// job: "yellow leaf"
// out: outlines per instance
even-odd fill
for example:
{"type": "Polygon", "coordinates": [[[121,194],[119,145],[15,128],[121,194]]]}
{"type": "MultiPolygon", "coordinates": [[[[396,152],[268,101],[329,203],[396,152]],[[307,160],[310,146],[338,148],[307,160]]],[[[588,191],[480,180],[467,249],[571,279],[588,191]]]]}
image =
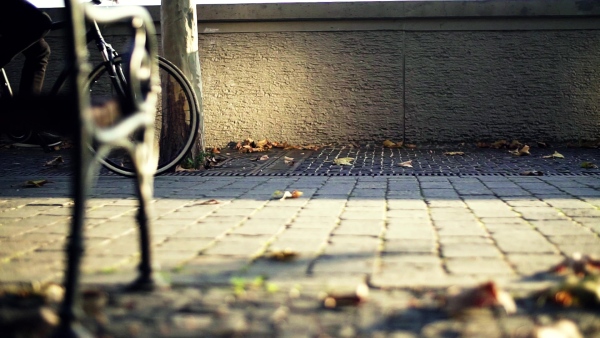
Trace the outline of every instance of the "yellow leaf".
{"type": "Polygon", "coordinates": [[[591,162],[586,162],[588,161],[581,163],[581,167],[587,169],[595,169],[599,167],[595,164],[591,162]]]}
{"type": "Polygon", "coordinates": [[[266,139],[262,139],[264,140],[261,140],[257,142],[256,143],[256,148],[261,148],[268,144],[268,140],[266,139]]]}
{"type": "Polygon", "coordinates": [[[45,180],[29,180],[28,182],[27,180],[24,186],[27,187],[41,187],[47,183],[49,183],[49,181],[45,180]]]}
{"type": "Polygon", "coordinates": [[[404,167],[412,168],[413,167],[412,164],[412,160],[407,160],[409,161],[402,162],[398,164],[399,166],[404,167]]]}
{"type": "Polygon", "coordinates": [[[397,142],[397,143],[390,140],[386,140],[383,142],[383,146],[387,148],[402,148],[403,144],[403,141],[397,142]]]}
{"type": "Polygon", "coordinates": [[[334,163],[337,165],[352,165],[352,160],[353,162],[354,158],[346,157],[344,158],[338,158],[334,159],[334,163]]]}
{"type": "Polygon", "coordinates": [[[547,159],[550,158],[557,158],[564,159],[564,156],[556,151],[551,155],[544,156],[542,157],[547,159]]]}
{"type": "Polygon", "coordinates": [[[455,152],[445,152],[444,155],[451,156],[463,156],[464,154],[464,152],[460,152],[459,151],[455,152]]]}

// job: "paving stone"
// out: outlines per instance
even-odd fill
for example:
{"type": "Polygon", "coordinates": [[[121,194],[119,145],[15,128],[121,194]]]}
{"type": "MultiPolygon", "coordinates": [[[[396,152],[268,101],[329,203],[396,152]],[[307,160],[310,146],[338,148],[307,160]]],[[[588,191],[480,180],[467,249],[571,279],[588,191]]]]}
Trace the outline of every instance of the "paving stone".
{"type": "Polygon", "coordinates": [[[342,235],[367,236],[371,236],[376,237],[380,235],[384,229],[384,224],[383,220],[364,219],[351,218],[353,219],[342,219],[339,226],[332,233],[337,236],[342,235]]]}
{"type": "Polygon", "coordinates": [[[385,240],[383,247],[383,252],[387,254],[388,253],[420,253],[424,254],[437,252],[437,245],[434,240],[420,239],[421,240],[413,239],[405,239],[401,240],[385,240]]]}
{"type": "Polygon", "coordinates": [[[389,210],[384,214],[388,218],[411,219],[425,219],[429,220],[430,216],[427,210],[417,210],[403,209],[405,210],[400,209],[396,209],[394,210],[389,210]]]}
{"type": "Polygon", "coordinates": [[[480,277],[483,275],[487,275],[491,276],[496,275],[512,275],[514,274],[513,270],[507,262],[501,259],[475,259],[451,258],[446,260],[445,264],[449,272],[453,274],[464,275],[477,275],[480,277]]]}
{"type": "Polygon", "coordinates": [[[435,238],[434,231],[432,226],[428,224],[420,225],[405,225],[389,224],[385,232],[385,237],[387,240],[402,239],[411,239],[420,240],[424,239],[426,240],[435,238]]]}
{"type": "Polygon", "coordinates": [[[460,244],[449,244],[441,246],[441,252],[444,257],[450,258],[473,257],[500,257],[500,251],[494,245],[488,244],[464,243],[460,244]]]}
{"type": "Polygon", "coordinates": [[[549,269],[562,261],[564,257],[556,253],[548,254],[531,254],[509,253],[506,256],[507,261],[512,265],[519,274],[526,275],[531,275],[536,273],[548,271],[549,269]]]}
{"type": "Polygon", "coordinates": [[[227,236],[204,251],[203,254],[208,255],[231,256],[243,256],[249,257],[263,250],[269,240],[269,237],[241,236],[227,236]]]}

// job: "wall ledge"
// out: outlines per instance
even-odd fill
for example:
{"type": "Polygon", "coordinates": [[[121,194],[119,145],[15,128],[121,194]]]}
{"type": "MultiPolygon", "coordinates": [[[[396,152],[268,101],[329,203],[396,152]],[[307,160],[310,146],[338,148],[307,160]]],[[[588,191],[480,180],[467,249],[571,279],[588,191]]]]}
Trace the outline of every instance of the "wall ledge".
{"type": "MultiPolygon", "coordinates": [[[[600,0],[531,0],[527,1],[519,0],[442,0],[414,1],[346,2],[296,3],[240,4],[203,4],[197,5],[199,22],[304,21],[341,20],[416,19],[437,18],[507,18],[568,17],[600,17],[600,0]]],[[[154,19],[159,22],[160,16],[160,6],[146,6],[154,19]]],[[[46,11],[54,18],[60,19],[63,9],[49,7],[46,11]]]]}

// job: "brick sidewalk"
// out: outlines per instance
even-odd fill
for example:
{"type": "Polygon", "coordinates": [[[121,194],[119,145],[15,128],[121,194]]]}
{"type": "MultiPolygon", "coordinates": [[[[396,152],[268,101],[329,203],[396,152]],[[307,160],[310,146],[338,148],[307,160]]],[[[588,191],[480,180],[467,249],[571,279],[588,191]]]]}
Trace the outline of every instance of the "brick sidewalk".
{"type": "MultiPolygon", "coordinates": [[[[282,287],[301,285],[307,290],[350,287],[369,275],[376,290],[400,290],[404,288],[470,285],[491,279],[516,293],[539,289],[549,283],[529,278],[531,274],[544,270],[574,252],[600,254],[600,176],[502,177],[498,176],[448,177],[323,177],[196,177],[173,176],[156,178],[155,190],[153,235],[154,259],[174,286],[184,288],[229,285],[233,275],[251,279],[261,276],[282,287]],[[277,262],[264,258],[277,249],[290,249],[301,255],[292,262],[277,262]],[[271,200],[275,190],[300,190],[305,194],[299,199],[271,200]],[[219,204],[204,204],[211,199],[217,200],[219,204]]],[[[50,177],[51,182],[39,188],[22,188],[23,183],[33,177],[0,177],[0,282],[13,282],[54,280],[60,282],[63,268],[64,246],[70,216],[69,177],[50,177]]],[[[127,281],[133,277],[138,256],[132,180],[119,177],[101,177],[93,194],[87,215],[85,269],[87,282],[111,284],[127,281]]]]}

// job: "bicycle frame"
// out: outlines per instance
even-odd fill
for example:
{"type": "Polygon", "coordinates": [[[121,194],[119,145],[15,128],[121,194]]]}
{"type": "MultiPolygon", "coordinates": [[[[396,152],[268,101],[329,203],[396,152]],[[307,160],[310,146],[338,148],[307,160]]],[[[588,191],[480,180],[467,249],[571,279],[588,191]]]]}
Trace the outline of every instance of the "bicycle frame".
{"type": "MultiPolygon", "coordinates": [[[[92,27],[86,32],[86,44],[89,44],[94,41],[98,50],[100,53],[110,78],[114,86],[117,90],[117,94],[121,98],[125,98],[127,94],[123,84],[128,83],[121,68],[115,65],[114,60],[118,54],[114,48],[104,39],[99,26],[95,19],[92,23],[92,27]]],[[[65,67],[60,73],[51,90],[51,94],[57,94],[72,70],[72,67],[65,67]]],[[[55,25],[60,26],[60,22],[55,25]]]]}

